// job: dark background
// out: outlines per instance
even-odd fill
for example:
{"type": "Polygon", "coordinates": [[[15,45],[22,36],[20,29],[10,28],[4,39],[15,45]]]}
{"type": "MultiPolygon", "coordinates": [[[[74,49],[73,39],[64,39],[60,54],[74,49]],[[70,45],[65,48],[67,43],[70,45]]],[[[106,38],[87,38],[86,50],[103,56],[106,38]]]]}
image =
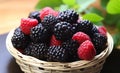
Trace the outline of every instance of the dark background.
{"type": "MultiPolygon", "coordinates": [[[[15,60],[9,53],[6,48],[6,47],[5,43],[7,34],[2,34],[4,35],[0,35],[0,73],[23,73],[20,69],[18,65],[16,64],[15,60]]],[[[102,73],[120,73],[120,50],[115,48],[114,48],[111,54],[107,59],[101,72],[102,73]]]]}

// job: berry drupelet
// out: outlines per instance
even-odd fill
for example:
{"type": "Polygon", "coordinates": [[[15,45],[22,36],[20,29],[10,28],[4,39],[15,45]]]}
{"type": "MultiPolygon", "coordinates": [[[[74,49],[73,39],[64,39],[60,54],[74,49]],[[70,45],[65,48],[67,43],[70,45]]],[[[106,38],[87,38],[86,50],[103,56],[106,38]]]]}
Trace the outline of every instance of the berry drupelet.
{"type": "Polygon", "coordinates": [[[41,23],[31,29],[31,32],[30,37],[33,42],[43,42],[41,43],[46,42],[50,39],[51,33],[49,30],[50,29],[45,28],[41,23]]]}
{"type": "Polygon", "coordinates": [[[48,48],[48,46],[46,44],[42,43],[32,43],[26,48],[25,49],[24,54],[27,55],[29,55],[42,60],[46,60],[46,55],[48,48]]]}
{"type": "Polygon", "coordinates": [[[61,21],[65,21],[71,23],[76,23],[78,19],[79,16],[78,13],[73,10],[69,10],[71,9],[64,11],[59,13],[57,17],[57,19],[61,21]]]}
{"type": "Polygon", "coordinates": [[[16,28],[12,37],[11,41],[13,45],[16,49],[23,49],[27,46],[30,41],[29,36],[25,35],[21,30],[19,27],[17,28],[16,28]]]}
{"type": "Polygon", "coordinates": [[[93,37],[91,38],[96,50],[97,54],[101,53],[106,47],[107,45],[107,37],[99,33],[94,33],[93,37]]]}
{"type": "Polygon", "coordinates": [[[41,21],[40,16],[40,12],[38,11],[33,11],[32,13],[31,11],[28,17],[28,18],[37,19],[39,24],[41,21]]]}
{"type": "Polygon", "coordinates": [[[66,40],[71,38],[73,34],[74,31],[71,24],[66,22],[59,22],[61,23],[57,23],[54,28],[54,34],[57,40],[66,41],[66,40]]]}
{"type": "Polygon", "coordinates": [[[77,50],[79,46],[79,43],[74,40],[70,39],[71,40],[67,40],[67,41],[62,43],[62,47],[66,49],[67,49],[68,53],[68,61],[70,62],[79,60],[77,53],[77,50]]]}
{"type": "Polygon", "coordinates": [[[58,62],[67,62],[68,58],[68,52],[67,54],[68,51],[64,48],[60,46],[50,46],[48,50],[47,57],[47,61],[58,62]]]}
{"type": "Polygon", "coordinates": [[[93,27],[93,23],[92,23],[88,20],[83,20],[79,22],[78,21],[77,27],[77,31],[81,31],[87,34],[89,34],[87,33],[91,31],[93,27]]]}

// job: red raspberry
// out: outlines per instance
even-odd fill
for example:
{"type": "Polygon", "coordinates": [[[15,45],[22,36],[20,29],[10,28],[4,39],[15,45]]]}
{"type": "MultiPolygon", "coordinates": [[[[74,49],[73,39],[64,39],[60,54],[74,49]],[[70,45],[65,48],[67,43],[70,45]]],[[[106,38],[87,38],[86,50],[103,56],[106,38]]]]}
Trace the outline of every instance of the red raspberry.
{"type": "Polygon", "coordinates": [[[53,10],[53,9],[49,7],[47,7],[43,8],[40,12],[40,19],[43,20],[43,19],[46,15],[51,14],[55,16],[59,15],[57,14],[59,13],[53,10]]]}
{"type": "Polygon", "coordinates": [[[90,60],[93,59],[96,54],[96,50],[95,50],[94,46],[91,41],[87,40],[86,41],[82,43],[78,49],[78,52],[77,52],[80,59],[86,60],[90,60]]]}
{"type": "Polygon", "coordinates": [[[21,20],[21,24],[20,27],[23,33],[27,35],[31,34],[30,33],[31,28],[37,25],[38,23],[39,22],[35,19],[26,18],[22,18],[21,20]]]}
{"type": "Polygon", "coordinates": [[[98,30],[101,34],[106,36],[107,31],[105,27],[104,26],[100,26],[99,25],[98,30]]]}
{"type": "Polygon", "coordinates": [[[75,40],[80,44],[87,40],[91,40],[89,36],[86,34],[82,32],[78,32],[74,34],[72,38],[74,40],[75,40]]]}
{"type": "Polygon", "coordinates": [[[61,45],[61,41],[57,40],[53,34],[52,37],[50,41],[50,46],[57,46],[61,45]]]}

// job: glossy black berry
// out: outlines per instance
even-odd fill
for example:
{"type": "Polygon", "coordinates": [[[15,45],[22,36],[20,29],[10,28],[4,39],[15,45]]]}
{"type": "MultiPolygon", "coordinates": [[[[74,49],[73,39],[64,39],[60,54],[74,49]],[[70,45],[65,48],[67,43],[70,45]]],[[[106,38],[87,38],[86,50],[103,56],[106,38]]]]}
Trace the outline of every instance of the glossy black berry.
{"type": "Polygon", "coordinates": [[[29,36],[25,35],[21,30],[20,28],[16,28],[12,37],[11,41],[13,45],[16,49],[23,49],[27,46],[30,41],[30,40],[29,36]]]}
{"type": "Polygon", "coordinates": [[[25,55],[29,55],[39,59],[41,60],[45,60],[47,56],[46,55],[48,48],[46,44],[42,43],[31,43],[30,46],[29,44],[27,48],[25,48],[24,53],[25,55]]]}
{"type": "Polygon", "coordinates": [[[66,62],[68,58],[68,54],[66,49],[60,46],[50,46],[48,50],[47,57],[47,61],[58,62],[66,62]]]}
{"type": "Polygon", "coordinates": [[[92,23],[88,20],[83,20],[79,22],[78,21],[77,27],[77,31],[81,31],[87,34],[91,31],[93,27],[93,23],[92,23]]]}
{"type": "Polygon", "coordinates": [[[67,40],[67,41],[62,43],[62,47],[66,49],[67,49],[68,53],[68,61],[71,62],[79,60],[77,53],[78,48],[79,46],[78,42],[77,42],[74,40],[67,40]]]}
{"type": "Polygon", "coordinates": [[[57,17],[57,19],[59,19],[61,21],[65,21],[71,23],[76,23],[78,19],[79,16],[78,13],[73,10],[65,10],[67,11],[60,12],[57,17]]]}
{"type": "Polygon", "coordinates": [[[33,42],[43,42],[41,43],[45,42],[48,42],[49,38],[50,40],[51,32],[50,33],[49,29],[45,28],[41,23],[31,29],[30,38],[31,38],[33,42]]]}
{"type": "Polygon", "coordinates": [[[96,50],[97,54],[101,53],[106,47],[107,43],[107,37],[99,33],[94,33],[93,37],[91,38],[96,50]]]}
{"type": "Polygon", "coordinates": [[[71,24],[66,22],[59,22],[61,23],[57,23],[54,28],[54,34],[57,40],[66,41],[66,40],[71,38],[74,32],[73,28],[71,24]]]}
{"type": "Polygon", "coordinates": [[[40,24],[41,21],[40,16],[40,12],[38,11],[33,11],[35,12],[31,12],[28,17],[33,19],[37,19],[40,24]]]}
{"type": "Polygon", "coordinates": [[[55,16],[51,15],[46,15],[48,16],[45,16],[41,23],[45,26],[49,28],[50,26],[52,30],[54,26],[54,25],[59,22],[55,16]]]}

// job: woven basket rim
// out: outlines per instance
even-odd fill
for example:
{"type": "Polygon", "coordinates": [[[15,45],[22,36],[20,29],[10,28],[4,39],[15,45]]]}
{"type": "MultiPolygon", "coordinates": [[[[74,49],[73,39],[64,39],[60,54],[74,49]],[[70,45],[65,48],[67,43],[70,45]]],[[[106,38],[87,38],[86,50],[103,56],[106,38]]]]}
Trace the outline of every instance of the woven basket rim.
{"type": "Polygon", "coordinates": [[[10,31],[6,39],[6,45],[8,50],[12,56],[16,59],[20,60],[25,63],[31,65],[39,67],[43,67],[47,69],[51,69],[56,70],[55,66],[61,67],[57,70],[68,70],[72,68],[70,67],[77,69],[77,67],[81,68],[88,67],[92,65],[95,65],[99,61],[103,59],[107,58],[107,55],[108,57],[111,52],[112,52],[113,46],[113,40],[110,34],[108,33],[107,32],[108,42],[108,47],[98,55],[95,56],[95,58],[89,61],[83,60],[73,62],[67,63],[55,62],[51,62],[43,61],[31,56],[27,56],[21,53],[13,47],[12,43],[11,42],[11,38],[13,35],[15,29],[14,29],[10,31]]]}

